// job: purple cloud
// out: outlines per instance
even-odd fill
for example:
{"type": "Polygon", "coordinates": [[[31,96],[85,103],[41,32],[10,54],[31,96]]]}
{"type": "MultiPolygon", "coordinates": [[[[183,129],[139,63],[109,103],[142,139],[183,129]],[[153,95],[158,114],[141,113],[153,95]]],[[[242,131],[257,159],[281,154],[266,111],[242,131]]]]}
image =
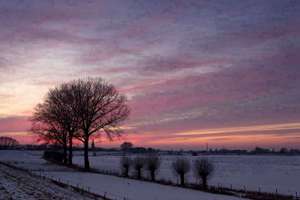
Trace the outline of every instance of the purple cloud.
{"type": "MultiPolygon", "coordinates": [[[[132,115],[127,124],[134,126],[134,131],[144,134],[152,131],[156,134],[179,132],[208,128],[247,125],[298,122],[300,117],[299,92],[300,60],[298,54],[300,50],[299,35],[300,3],[292,0],[286,1],[208,1],[122,1],[26,1],[0,1],[0,25],[5,28],[0,30],[0,49],[2,53],[0,60],[0,107],[6,109],[1,115],[8,117],[18,115],[32,109],[48,88],[62,82],[77,78],[101,76],[116,85],[121,92],[129,96],[129,103],[132,108],[132,115]],[[28,94],[24,96],[24,90],[28,90],[28,94]],[[8,110],[16,106],[17,110],[8,110]]],[[[26,131],[28,122],[20,123],[22,128],[14,128],[17,123],[10,118],[0,122],[0,131],[26,131]]]]}

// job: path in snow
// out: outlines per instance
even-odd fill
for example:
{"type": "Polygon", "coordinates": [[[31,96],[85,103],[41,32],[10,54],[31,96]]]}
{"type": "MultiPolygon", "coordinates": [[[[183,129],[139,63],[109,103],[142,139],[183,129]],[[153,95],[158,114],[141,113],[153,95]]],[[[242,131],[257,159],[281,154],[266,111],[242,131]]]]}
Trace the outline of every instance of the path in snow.
{"type": "Polygon", "coordinates": [[[28,173],[19,170],[13,169],[4,165],[0,164],[0,199],[22,200],[26,199],[27,200],[75,200],[73,199],[80,200],[92,200],[89,198],[81,195],[71,190],[66,189],[54,184],[48,180],[43,180],[37,177],[33,176],[28,173]]]}

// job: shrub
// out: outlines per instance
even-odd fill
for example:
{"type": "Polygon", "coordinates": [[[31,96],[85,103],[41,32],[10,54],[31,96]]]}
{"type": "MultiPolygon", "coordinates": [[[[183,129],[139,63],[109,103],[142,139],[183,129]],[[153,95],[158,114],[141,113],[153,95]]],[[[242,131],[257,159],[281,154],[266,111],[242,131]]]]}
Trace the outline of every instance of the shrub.
{"type": "Polygon", "coordinates": [[[201,160],[196,160],[194,164],[194,172],[197,177],[197,178],[202,180],[202,185],[204,189],[207,189],[207,182],[210,177],[212,174],[214,170],[214,166],[213,163],[206,159],[199,159],[201,160]]]}
{"type": "Polygon", "coordinates": [[[141,157],[138,157],[134,158],[133,162],[133,166],[136,172],[136,175],[138,179],[141,179],[142,175],[142,168],[143,168],[145,163],[145,159],[141,157]]]}
{"type": "Polygon", "coordinates": [[[154,181],[155,181],[155,177],[156,173],[159,168],[161,161],[160,163],[160,159],[158,155],[154,154],[153,155],[149,155],[146,159],[146,170],[148,170],[150,174],[151,180],[154,181]]]}
{"type": "Polygon", "coordinates": [[[4,137],[0,137],[0,149],[11,149],[16,148],[19,144],[17,140],[13,138],[9,137],[8,137],[2,136],[4,137]]]}
{"type": "Polygon", "coordinates": [[[122,174],[123,176],[127,177],[129,176],[129,172],[132,161],[131,160],[129,157],[123,156],[120,161],[121,168],[122,174]]]}
{"type": "Polygon", "coordinates": [[[64,155],[63,153],[58,151],[54,151],[46,150],[45,152],[44,150],[43,157],[44,159],[55,162],[62,163],[63,163],[64,159],[64,155]]]}
{"type": "Polygon", "coordinates": [[[188,159],[184,158],[178,158],[172,163],[172,167],[175,174],[180,177],[180,183],[181,185],[185,185],[185,176],[190,170],[190,163],[188,159]]]}

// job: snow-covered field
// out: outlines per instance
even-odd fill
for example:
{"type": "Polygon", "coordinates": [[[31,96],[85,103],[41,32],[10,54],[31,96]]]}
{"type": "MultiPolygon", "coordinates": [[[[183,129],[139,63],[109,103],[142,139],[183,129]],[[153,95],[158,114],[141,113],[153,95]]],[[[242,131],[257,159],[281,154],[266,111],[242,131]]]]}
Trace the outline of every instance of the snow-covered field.
{"type": "Polygon", "coordinates": [[[46,175],[53,177],[63,179],[72,185],[83,184],[85,188],[94,193],[101,194],[105,194],[105,196],[114,200],[124,200],[122,199],[131,200],[200,200],[237,200],[241,198],[231,196],[219,195],[197,191],[196,190],[186,189],[169,186],[162,185],[154,183],[133,180],[112,176],[98,174],[79,172],[51,172],[46,175]]]}
{"type": "MultiPolygon", "coordinates": [[[[214,162],[215,166],[215,172],[210,181],[210,184],[215,186],[219,185],[230,188],[231,187],[238,189],[244,189],[245,186],[247,190],[258,190],[268,192],[275,192],[277,188],[278,193],[295,195],[296,193],[300,194],[300,186],[299,182],[300,176],[300,156],[230,156],[205,156],[214,162]]],[[[16,165],[29,169],[39,171],[42,169],[45,171],[60,172],[68,172],[72,170],[59,166],[47,163],[45,160],[41,159],[42,152],[38,151],[0,151],[0,159],[14,163],[16,165]]],[[[107,171],[120,172],[119,161],[121,156],[117,154],[109,152],[100,152],[95,156],[90,156],[91,167],[107,171]]],[[[161,156],[162,162],[158,176],[159,179],[170,180],[175,182],[178,181],[172,172],[170,165],[177,156],[161,156]]],[[[74,162],[79,165],[83,165],[83,159],[82,152],[75,152],[74,162]]],[[[195,182],[195,180],[192,172],[190,172],[188,178],[190,182],[195,182]]],[[[192,161],[201,157],[187,156],[192,161]]],[[[148,175],[145,171],[144,176],[148,175]]]]}
{"type": "MultiPolygon", "coordinates": [[[[33,173],[40,174],[49,178],[55,179],[71,185],[81,187],[94,193],[105,196],[114,200],[142,200],[181,200],[185,199],[190,200],[237,200],[242,198],[230,196],[213,194],[187,189],[162,185],[154,183],[133,180],[111,176],[92,173],[79,172],[68,168],[48,163],[41,159],[41,152],[29,151],[0,151],[0,160],[3,162],[9,163],[22,168],[31,170],[33,173]]],[[[71,199],[81,199],[76,197],[75,197],[71,199]]],[[[80,157],[75,157],[76,161],[80,157]]]]}
{"type": "Polygon", "coordinates": [[[51,199],[64,200],[72,200],[76,199],[81,200],[91,200],[91,198],[82,195],[69,189],[60,187],[56,185],[48,180],[39,178],[31,175],[23,171],[13,169],[4,165],[0,164],[0,199],[3,200],[47,200],[51,199]]]}
{"type": "MultiPolygon", "coordinates": [[[[300,186],[299,182],[300,176],[300,156],[230,156],[205,156],[206,157],[214,162],[215,166],[215,172],[209,183],[216,186],[221,185],[227,187],[232,187],[238,189],[244,189],[244,187],[249,190],[259,190],[267,192],[275,192],[277,188],[278,193],[295,195],[296,193],[300,194],[300,186]]],[[[0,158],[9,161],[14,162],[16,159],[15,155],[17,154],[17,165],[34,170],[42,169],[48,171],[70,171],[70,169],[47,163],[41,158],[42,152],[36,151],[17,152],[3,153],[0,152],[0,158]],[[30,154],[30,159],[27,158],[30,154]]],[[[90,155],[91,166],[101,170],[118,172],[120,171],[119,162],[121,156],[115,153],[107,152],[98,152],[96,156],[90,155]]],[[[172,172],[170,165],[177,156],[161,156],[162,164],[158,173],[158,178],[167,180],[178,181],[172,172]]],[[[83,165],[83,159],[82,152],[75,152],[74,162],[79,165],[83,165]]],[[[192,161],[204,156],[186,156],[192,161]]],[[[195,181],[192,171],[188,178],[190,182],[196,182],[195,181]]],[[[143,176],[147,176],[146,171],[143,176]]]]}
{"type": "MultiPolygon", "coordinates": [[[[242,189],[246,188],[248,190],[271,192],[275,193],[276,189],[278,193],[295,195],[296,193],[300,194],[300,186],[299,182],[300,178],[300,156],[233,156],[227,156],[186,156],[192,161],[199,158],[206,157],[215,163],[215,172],[209,183],[216,186],[219,185],[230,188],[231,187],[238,189],[242,189]]],[[[121,155],[109,155],[106,153],[98,153],[98,156],[90,156],[91,167],[102,170],[119,172],[120,168],[119,164],[121,155]]],[[[159,179],[170,180],[174,182],[178,181],[171,169],[171,163],[177,156],[161,156],[162,162],[158,176],[159,179]]],[[[83,157],[78,152],[74,159],[75,164],[83,165],[83,157]]],[[[188,178],[190,182],[196,182],[192,172],[191,171],[188,178]]],[[[146,171],[143,176],[147,176],[146,171]]]]}

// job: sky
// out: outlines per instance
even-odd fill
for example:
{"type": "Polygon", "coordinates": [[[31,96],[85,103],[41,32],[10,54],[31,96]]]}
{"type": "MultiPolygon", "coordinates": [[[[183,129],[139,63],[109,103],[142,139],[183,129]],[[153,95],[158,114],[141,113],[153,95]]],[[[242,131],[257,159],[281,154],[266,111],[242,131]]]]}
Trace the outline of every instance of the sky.
{"type": "Polygon", "coordinates": [[[34,143],[37,139],[28,131],[31,125],[29,119],[36,104],[42,102],[48,90],[61,83],[80,78],[100,77],[115,85],[120,92],[128,97],[128,103],[131,109],[131,115],[123,124],[125,131],[123,137],[113,142],[108,142],[103,136],[96,144],[100,146],[117,146],[124,141],[131,141],[136,146],[142,146],[169,149],[204,149],[207,143],[211,148],[252,148],[259,146],[274,148],[287,147],[300,149],[300,1],[294,0],[218,0],[214,1],[188,0],[109,0],[105,1],[97,0],[76,1],[72,0],[0,0],[0,136],[11,136],[23,143],[34,143]]]}

